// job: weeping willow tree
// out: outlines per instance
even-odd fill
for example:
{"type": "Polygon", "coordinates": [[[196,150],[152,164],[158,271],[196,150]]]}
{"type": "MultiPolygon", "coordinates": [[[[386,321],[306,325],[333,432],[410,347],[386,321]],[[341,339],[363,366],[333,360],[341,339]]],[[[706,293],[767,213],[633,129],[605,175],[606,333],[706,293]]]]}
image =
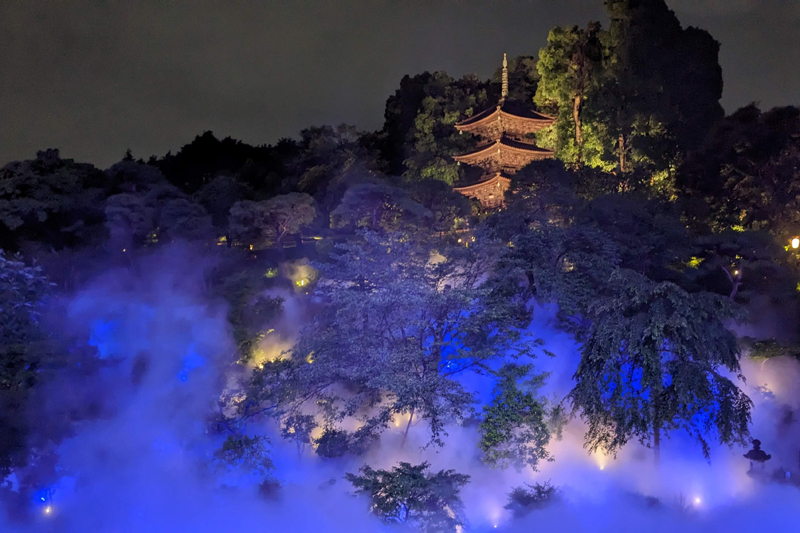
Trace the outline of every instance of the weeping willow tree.
{"type": "Polygon", "coordinates": [[[633,271],[619,269],[609,279],[610,296],[598,299],[588,307],[589,327],[584,339],[580,363],[575,375],[577,383],[570,395],[573,406],[588,425],[586,444],[589,449],[613,453],[633,438],[654,449],[655,459],[659,460],[661,439],[676,430],[684,430],[700,443],[704,456],[709,457],[709,438],[713,436],[722,444],[745,443],[749,435],[752,402],[727,375],[740,375],[740,354],[735,337],[722,322],[736,317],[736,310],[728,299],[711,293],[689,293],[670,282],[654,282],[633,271]]]}

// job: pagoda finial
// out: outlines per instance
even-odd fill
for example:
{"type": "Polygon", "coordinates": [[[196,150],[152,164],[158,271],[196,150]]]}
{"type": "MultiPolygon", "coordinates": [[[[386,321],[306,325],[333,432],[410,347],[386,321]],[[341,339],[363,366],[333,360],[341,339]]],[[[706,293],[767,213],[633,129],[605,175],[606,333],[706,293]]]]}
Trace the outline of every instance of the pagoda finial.
{"type": "Polygon", "coordinates": [[[508,94],[508,77],[507,58],[506,53],[504,53],[502,73],[502,82],[501,97],[501,101],[504,101],[508,94]]]}

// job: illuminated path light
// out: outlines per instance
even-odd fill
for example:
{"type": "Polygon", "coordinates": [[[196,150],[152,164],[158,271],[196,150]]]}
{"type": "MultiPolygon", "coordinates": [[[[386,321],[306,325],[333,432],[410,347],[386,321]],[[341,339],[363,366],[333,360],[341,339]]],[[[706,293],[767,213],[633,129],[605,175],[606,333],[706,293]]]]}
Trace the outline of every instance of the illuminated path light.
{"type": "Polygon", "coordinates": [[[797,249],[800,248],[800,237],[793,237],[791,240],[791,246],[793,249],[797,249]]]}

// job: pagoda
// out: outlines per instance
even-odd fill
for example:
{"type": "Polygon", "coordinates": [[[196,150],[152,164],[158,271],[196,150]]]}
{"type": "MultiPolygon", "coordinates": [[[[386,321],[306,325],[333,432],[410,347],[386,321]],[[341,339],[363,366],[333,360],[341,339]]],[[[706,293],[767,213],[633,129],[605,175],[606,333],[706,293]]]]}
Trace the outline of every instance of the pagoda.
{"type": "Polygon", "coordinates": [[[485,208],[494,208],[502,205],[505,193],[510,185],[509,177],[531,162],[554,157],[554,151],[538,148],[530,135],[555,123],[555,118],[539,113],[522,105],[507,101],[508,91],[508,73],[506,53],[503,62],[501,99],[497,105],[456,124],[456,128],[462,133],[467,132],[481,137],[476,151],[452,157],[458,162],[482,168],[483,173],[479,181],[472,185],[453,189],[467,196],[478,199],[485,208]]]}

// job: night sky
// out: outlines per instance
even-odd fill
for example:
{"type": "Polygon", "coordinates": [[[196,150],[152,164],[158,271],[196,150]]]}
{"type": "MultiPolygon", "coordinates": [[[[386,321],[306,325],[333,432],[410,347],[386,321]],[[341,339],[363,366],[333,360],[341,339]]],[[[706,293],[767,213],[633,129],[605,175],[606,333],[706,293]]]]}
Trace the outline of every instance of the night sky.
{"type": "MultiPolygon", "coordinates": [[[[604,20],[602,0],[456,1],[317,0],[134,1],[76,0],[61,1],[0,0],[0,162],[33,157],[37,150],[57,146],[65,156],[106,167],[121,158],[129,147],[138,158],[176,150],[206,129],[254,144],[272,143],[281,137],[295,136],[304,126],[348,122],[369,130],[381,126],[385,100],[397,87],[402,75],[443,69],[455,77],[472,72],[488,78],[499,65],[503,55],[537,54],[553,25],[584,25],[591,19],[604,20]]],[[[705,27],[722,43],[721,61],[725,78],[724,106],[728,112],[755,100],[765,107],[800,103],[800,2],[793,0],[667,0],[683,24],[705,27]]]]}

